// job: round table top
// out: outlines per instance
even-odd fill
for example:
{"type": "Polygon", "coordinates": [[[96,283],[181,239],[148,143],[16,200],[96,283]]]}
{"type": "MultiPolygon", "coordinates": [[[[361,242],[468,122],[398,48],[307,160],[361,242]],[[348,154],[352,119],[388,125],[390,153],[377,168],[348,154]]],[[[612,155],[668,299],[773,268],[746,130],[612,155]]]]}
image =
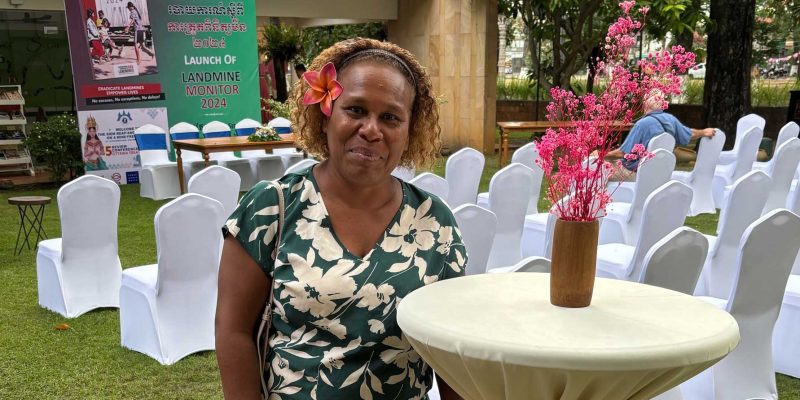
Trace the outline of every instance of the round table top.
{"type": "Polygon", "coordinates": [[[414,342],[423,343],[428,347],[470,358],[530,367],[602,371],[628,371],[678,367],[704,363],[724,357],[737,346],[740,338],[737,322],[728,313],[691,296],[662,288],[631,282],[597,278],[590,307],[574,309],[552,306],[549,301],[549,273],[505,273],[476,275],[443,281],[415,290],[399,304],[397,321],[404,332],[414,342]]]}
{"type": "Polygon", "coordinates": [[[43,205],[48,204],[52,201],[50,197],[42,196],[21,196],[17,197],[12,197],[8,199],[8,203],[12,205],[43,205]]]}

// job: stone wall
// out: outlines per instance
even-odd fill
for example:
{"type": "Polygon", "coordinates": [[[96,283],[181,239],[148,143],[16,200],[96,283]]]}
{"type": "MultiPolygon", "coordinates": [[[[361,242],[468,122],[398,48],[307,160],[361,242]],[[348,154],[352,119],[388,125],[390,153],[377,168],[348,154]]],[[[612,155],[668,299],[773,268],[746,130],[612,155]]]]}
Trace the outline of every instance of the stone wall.
{"type": "Polygon", "coordinates": [[[497,0],[398,0],[398,19],[388,23],[389,40],[411,51],[425,68],[431,77],[435,92],[445,102],[440,107],[440,120],[444,145],[452,149],[468,146],[481,150],[489,151],[493,146],[493,135],[495,126],[497,43],[497,0]]]}

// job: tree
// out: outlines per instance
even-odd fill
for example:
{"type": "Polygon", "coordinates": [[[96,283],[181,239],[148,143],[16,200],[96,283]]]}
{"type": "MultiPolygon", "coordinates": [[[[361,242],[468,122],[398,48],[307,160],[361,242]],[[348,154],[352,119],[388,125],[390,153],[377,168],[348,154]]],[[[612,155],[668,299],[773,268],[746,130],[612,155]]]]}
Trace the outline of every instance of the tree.
{"type": "Polygon", "coordinates": [[[343,40],[361,37],[381,40],[385,40],[387,37],[385,24],[376,22],[372,23],[349,24],[313,27],[303,29],[302,45],[303,51],[303,62],[308,64],[312,60],[325,49],[337,42],[343,40]]]}
{"type": "Polygon", "coordinates": [[[708,54],[704,92],[704,118],[706,125],[718,127],[726,133],[726,149],[732,148],[735,138],[735,128],[737,119],[750,111],[751,85],[751,75],[753,32],[755,17],[755,0],[710,0],[710,18],[713,25],[708,37],[708,54]]]}
{"type": "Polygon", "coordinates": [[[291,26],[280,24],[265,24],[263,34],[265,45],[259,50],[265,53],[269,59],[273,61],[276,74],[276,96],[278,101],[282,102],[286,101],[288,97],[287,84],[285,77],[288,62],[294,59],[302,50],[302,38],[301,31],[291,26]]]}
{"type": "Polygon", "coordinates": [[[674,37],[674,44],[682,46],[687,51],[692,51],[693,45],[693,37],[699,25],[703,24],[707,24],[708,20],[704,8],[705,2],[702,0],[651,0],[645,3],[651,10],[648,16],[646,26],[647,34],[659,39],[664,39],[667,33],[671,33],[674,37]]]}

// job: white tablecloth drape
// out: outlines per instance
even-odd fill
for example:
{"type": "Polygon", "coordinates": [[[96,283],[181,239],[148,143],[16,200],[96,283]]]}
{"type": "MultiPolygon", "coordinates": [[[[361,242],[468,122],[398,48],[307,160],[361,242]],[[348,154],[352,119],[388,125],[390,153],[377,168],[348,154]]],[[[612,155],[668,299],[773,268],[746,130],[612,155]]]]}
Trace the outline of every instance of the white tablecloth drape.
{"type": "Polygon", "coordinates": [[[729,314],[693,297],[661,288],[630,282],[602,279],[596,281],[592,306],[580,309],[560,308],[549,304],[549,275],[537,273],[508,273],[470,276],[441,282],[414,291],[399,304],[398,322],[414,348],[461,396],[468,400],[487,399],[648,399],[673,387],[717,362],[735,348],[739,341],[738,325],[729,314]]]}

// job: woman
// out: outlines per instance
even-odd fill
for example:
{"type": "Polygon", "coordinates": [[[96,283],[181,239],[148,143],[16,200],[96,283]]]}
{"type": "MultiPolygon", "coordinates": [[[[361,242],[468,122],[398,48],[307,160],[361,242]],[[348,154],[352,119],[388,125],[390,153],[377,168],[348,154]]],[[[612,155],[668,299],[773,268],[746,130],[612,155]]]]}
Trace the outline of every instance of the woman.
{"type": "Polygon", "coordinates": [[[104,153],[104,147],[98,136],[97,131],[96,120],[90,116],[87,120],[86,125],[87,133],[83,151],[84,155],[85,169],[89,171],[103,170],[107,168],[102,157],[104,153]]]}
{"type": "MultiPolygon", "coordinates": [[[[392,44],[368,39],[360,39],[335,44],[316,57],[304,79],[330,91],[316,93],[302,82],[295,85],[294,100],[299,104],[292,117],[300,145],[325,161],[312,168],[281,178],[279,189],[264,181],[248,192],[223,229],[227,231],[220,268],[216,331],[216,348],[224,392],[227,398],[259,399],[260,378],[253,331],[270,296],[275,302],[265,376],[270,399],[356,399],[365,394],[374,399],[424,399],[431,385],[432,371],[404,339],[396,321],[397,303],[411,291],[434,281],[463,275],[467,255],[453,216],[442,201],[389,175],[396,166],[426,165],[434,159],[439,140],[438,111],[428,76],[410,53],[392,44]],[[276,190],[282,190],[286,199],[283,232],[274,264],[278,213],[276,190]]],[[[440,391],[444,400],[460,398],[439,379],[440,391]]]]}
{"type": "Polygon", "coordinates": [[[90,56],[94,61],[99,62],[104,52],[103,47],[100,41],[100,35],[98,31],[94,17],[95,13],[93,9],[87,9],[87,20],[86,22],[88,43],[90,48],[90,56]]]}
{"type": "Polygon", "coordinates": [[[140,64],[140,50],[147,52],[151,57],[153,56],[144,46],[146,31],[142,22],[142,17],[136,6],[131,2],[127,2],[127,8],[129,11],[129,22],[124,31],[126,34],[132,27],[134,31],[134,47],[137,64],[140,64]]]}

